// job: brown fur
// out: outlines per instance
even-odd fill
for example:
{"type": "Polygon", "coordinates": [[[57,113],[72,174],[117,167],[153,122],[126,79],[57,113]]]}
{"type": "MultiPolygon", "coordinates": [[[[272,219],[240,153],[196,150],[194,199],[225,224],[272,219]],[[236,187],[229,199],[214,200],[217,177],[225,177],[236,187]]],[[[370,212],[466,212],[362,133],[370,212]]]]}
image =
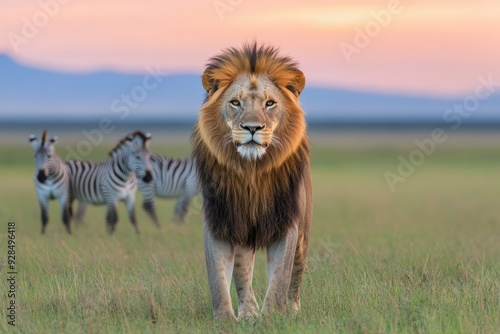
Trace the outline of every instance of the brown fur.
{"type": "Polygon", "coordinates": [[[291,225],[300,217],[300,189],[304,184],[304,179],[309,170],[310,151],[303,110],[299,106],[297,98],[305,84],[304,76],[290,58],[279,55],[277,49],[270,47],[258,47],[254,44],[247,45],[242,49],[229,49],[220,55],[212,58],[203,76],[203,84],[207,92],[207,99],[200,111],[200,116],[193,134],[194,151],[193,155],[196,160],[199,181],[204,199],[204,210],[206,223],[215,238],[228,241],[234,245],[240,245],[254,249],[265,247],[284,237],[291,225]],[[282,92],[285,102],[284,108],[285,112],[275,132],[282,142],[282,147],[271,145],[259,160],[250,160],[242,158],[232,145],[223,145],[225,136],[229,131],[222,118],[220,98],[227,87],[240,75],[247,75],[252,82],[255,77],[263,75],[269,77],[282,92]]]}

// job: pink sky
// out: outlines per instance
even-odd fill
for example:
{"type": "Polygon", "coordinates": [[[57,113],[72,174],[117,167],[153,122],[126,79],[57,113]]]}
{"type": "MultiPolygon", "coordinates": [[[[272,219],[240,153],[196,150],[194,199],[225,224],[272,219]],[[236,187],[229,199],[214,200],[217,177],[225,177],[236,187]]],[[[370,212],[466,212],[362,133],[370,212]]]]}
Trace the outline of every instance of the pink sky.
{"type": "Polygon", "coordinates": [[[450,96],[473,93],[479,76],[491,75],[500,82],[500,0],[450,0],[434,1],[428,0],[356,1],[314,0],[310,1],[282,0],[199,0],[172,1],[158,0],[17,0],[0,4],[0,51],[22,63],[38,67],[81,72],[104,70],[143,72],[149,66],[159,65],[165,73],[201,73],[208,58],[227,46],[241,46],[244,42],[256,40],[279,46],[281,50],[299,61],[309,84],[369,90],[450,96]],[[399,3],[385,26],[377,26],[372,13],[394,9],[389,3],[399,3]],[[375,29],[365,45],[355,44],[356,30],[375,29]],[[22,35],[26,20],[41,26],[33,36],[22,35]],[[51,16],[45,14],[39,3],[52,4],[62,2],[51,16]],[[349,62],[341,50],[346,45],[357,47],[359,52],[351,54],[349,62]],[[227,9],[222,13],[217,11],[216,6],[227,9]]]}

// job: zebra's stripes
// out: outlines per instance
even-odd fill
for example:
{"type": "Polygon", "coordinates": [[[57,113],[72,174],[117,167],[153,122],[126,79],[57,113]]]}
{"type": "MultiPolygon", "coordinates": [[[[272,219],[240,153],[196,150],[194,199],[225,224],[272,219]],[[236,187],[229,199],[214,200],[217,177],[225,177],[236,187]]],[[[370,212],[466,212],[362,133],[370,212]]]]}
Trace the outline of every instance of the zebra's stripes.
{"type": "Polygon", "coordinates": [[[33,179],[35,184],[36,192],[41,211],[42,230],[42,234],[45,232],[48,221],[48,210],[49,200],[54,199],[58,199],[62,210],[62,220],[68,233],[71,233],[70,224],[71,215],[70,196],[70,180],[68,170],[66,165],[57,155],[54,147],[57,137],[54,137],[47,140],[47,131],[44,130],[40,141],[35,135],[30,135],[29,140],[35,151],[35,157],[36,167],[33,179]]]}
{"type": "Polygon", "coordinates": [[[87,203],[96,204],[103,204],[107,206],[107,212],[106,219],[108,232],[113,234],[118,219],[116,207],[119,200],[125,201],[130,220],[137,234],[139,231],[136,222],[134,205],[137,186],[137,177],[141,178],[144,183],[149,183],[152,179],[149,145],[151,136],[140,131],[135,131],[122,139],[111,152],[107,160],[95,162],[73,160],[67,161],[71,182],[71,200],[78,199],[80,206],[78,210],[77,219],[81,219],[87,203]]]}
{"type": "Polygon", "coordinates": [[[179,222],[183,222],[192,198],[199,193],[194,162],[191,158],[183,159],[176,159],[164,157],[154,154],[150,158],[153,169],[153,182],[147,183],[139,181],[139,188],[142,193],[144,198],[143,207],[148,214],[157,226],[159,226],[159,221],[156,213],[154,201],[155,197],[166,198],[173,198],[178,197],[174,213],[174,221],[179,222]]]}

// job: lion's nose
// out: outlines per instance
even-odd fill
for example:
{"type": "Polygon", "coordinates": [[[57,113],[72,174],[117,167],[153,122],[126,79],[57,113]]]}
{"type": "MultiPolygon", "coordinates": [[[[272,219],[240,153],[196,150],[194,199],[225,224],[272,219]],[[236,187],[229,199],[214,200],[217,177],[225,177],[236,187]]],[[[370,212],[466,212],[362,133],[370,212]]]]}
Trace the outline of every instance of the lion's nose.
{"type": "Polygon", "coordinates": [[[250,132],[252,135],[256,133],[256,132],[265,128],[265,124],[260,125],[252,124],[241,124],[240,122],[240,127],[250,132]]]}

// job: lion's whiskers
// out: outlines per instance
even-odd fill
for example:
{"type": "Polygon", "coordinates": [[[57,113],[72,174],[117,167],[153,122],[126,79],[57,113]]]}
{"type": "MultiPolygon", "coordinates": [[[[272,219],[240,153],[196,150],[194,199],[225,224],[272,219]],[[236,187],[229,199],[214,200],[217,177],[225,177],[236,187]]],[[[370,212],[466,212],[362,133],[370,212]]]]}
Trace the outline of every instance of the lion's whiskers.
{"type": "Polygon", "coordinates": [[[222,146],[231,145],[233,142],[232,134],[230,133],[226,133],[223,137],[220,142],[222,146]]]}
{"type": "Polygon", "coordinates": [[[282,143],[280,139],[277,135],[273,135],[272,139],[271,140],[271,144],[276,146],[279,150],[284,150],[283,144],[282,143]]]}

